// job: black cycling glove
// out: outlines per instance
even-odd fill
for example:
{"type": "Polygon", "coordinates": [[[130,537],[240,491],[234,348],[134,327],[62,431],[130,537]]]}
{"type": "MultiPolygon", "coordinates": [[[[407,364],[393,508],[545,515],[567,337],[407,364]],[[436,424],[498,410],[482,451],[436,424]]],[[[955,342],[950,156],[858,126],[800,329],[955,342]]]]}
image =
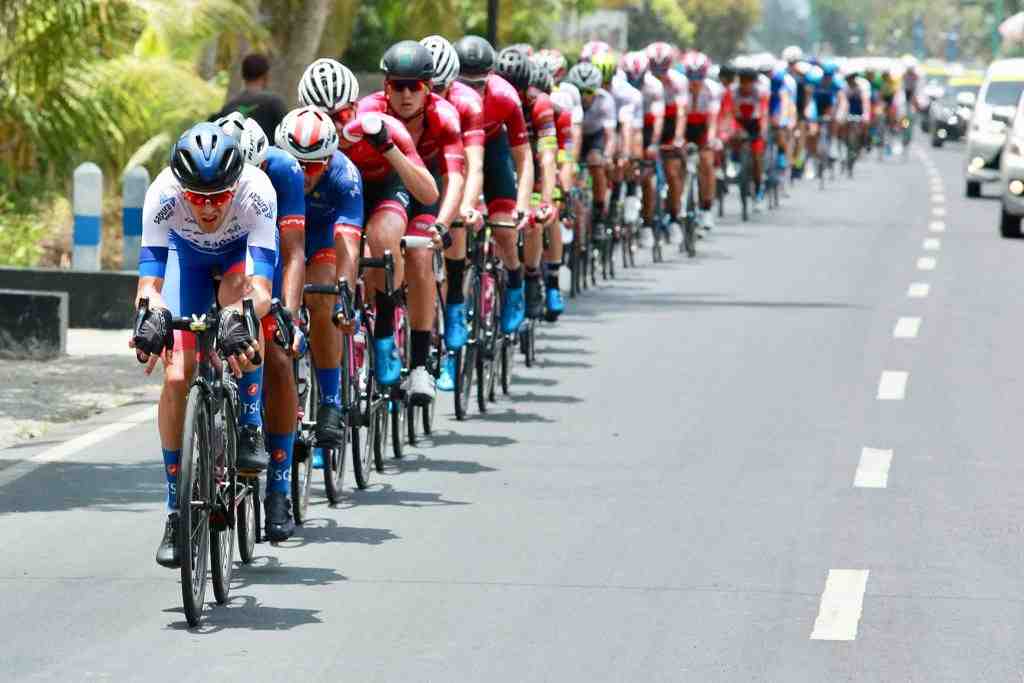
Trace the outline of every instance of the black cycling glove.
{"type": "Polygon", "coordinates": [[[136,349],[150,355],[161,354],[165,348],[173,348],[172,316],[169,310],[165,308],[151,308],[147,313],[133,340],[134,345],[136,349]]]}
{"type": "Polygon", "coordinates": [[[225,309],[221,312],[218,330],[218,344],[221,350],[226,355],[231,356],[244,353],[248,346],[255,346],[255,340],[250,333],[244,317],[239,311],[232,309],[225,309]]]}

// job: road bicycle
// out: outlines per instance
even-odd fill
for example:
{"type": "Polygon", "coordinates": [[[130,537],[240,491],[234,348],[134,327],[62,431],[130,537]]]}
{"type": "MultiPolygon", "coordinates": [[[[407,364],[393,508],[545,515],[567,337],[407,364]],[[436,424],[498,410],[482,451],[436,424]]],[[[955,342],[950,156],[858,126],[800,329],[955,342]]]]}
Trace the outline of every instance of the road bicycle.
{"type": "MultiPolygon", "coordinates": [[[[181,588],[185,618],[192,628],[200,623],[204,606],[208,571],[212,576],[215,601],[225,605],[229,596],[236,538],[243,563],[251,562],[259,530],[259,473],[241,473],[237,468],[239,398],[236,382],[220,353],[217,342],[220,309],[215,302],[207,313],[200,316],[172,318],[171,329],[195,333],[196,338],[197,366],[187,394],[182,449],[177,481],[179,526],[176,542],[180,560],[181,588]]],[[[251,337],[258,338],[258,321],[251,298],[243,300],[243,315],[251,337]]],[[[139,300],[133,334],[138,335],[149,311],[149,299],[144,297],[139,300]]],[[[258,351],[251,362],[260,366],[262,360],[258,351]]]]}
{"type": "Polygon", "coordinates": [[[697,145],[689,142],[686,147],[684,160],[687,177],[683,204],[685,211],[683,230],[683,239],[680,243],[680,253],[686,253],[689,258],[696,257],[696,247],[698,223],[698,210],[700,193],[699,182],[699,171],[700,151],[697,145]]]}
{"type": "MultiPolygon", "coordinates": [[[[435,312],[433,325],[430,331],[430,347],[427,358],[426,368],[436,381],[440,376],[444,358],[449,354],[445,341],[444,331],[445,322],[444,318],[445,308],[444,287],[445,275],[442,252],[434,248],[433,238],[421,236],[405,236],[400,243],[403,251],[411,249],[432,249],[432,269],[436,285],[435,289],[434,304],[435,312]]],[[[406,439],[409,445],[416,445],[418,441],[417,426],[417,417],[419,417],[424,434],[429,435],[432,431],[434,408],[434,402],[417,405],[405,396],[405,415],[406,439]]],[[[396,434],[392,434],[393,440],[397,440],[396,434]]],[[[396,458],[402,455],[396,452],[396,458]]]]}

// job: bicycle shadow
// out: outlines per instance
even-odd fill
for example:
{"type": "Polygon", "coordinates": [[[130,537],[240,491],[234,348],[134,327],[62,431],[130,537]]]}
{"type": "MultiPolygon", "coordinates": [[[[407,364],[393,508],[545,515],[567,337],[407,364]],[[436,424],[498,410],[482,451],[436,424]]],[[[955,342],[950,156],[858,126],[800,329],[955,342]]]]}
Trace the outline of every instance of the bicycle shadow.
{"type": "Polygon", "coordinates": [[[559,385],[559,380],[553,378],[533,377],[521,376],[517,374],[513,374],[512,379],[512,384],[516,386],[536,386],[549,387],[559,385]]]}
{"type": "Polygon", "coordinates": [[[307,567],[285,564],[277,556],[257,555],[249,565],[238,565],[232,575],[232,590],[258,586],[298,585],[305,586],[327,586],[342,581],[347,581],[349,577],[339,574],[335,568],[307,567]]]}
{"type": "Polygon", "coordinates": [[[495,435],[464,434],[453,431],[442,433],[435,431],[431,436],[422,438],[433,446],[459,445],[474,446],[482,446],[490,448],[499,448],[516,444],[518,440],[507,436],[495,435]]]}
{"type": "Polygon", "coordinates": [[[408,472],[427,471],[460,474],[477,474],[497,471],[497,469],[483,465],[474,461],[452,460],[443,460],[428,458],[421,454],[415,454],[414,457],[406,457],[394,463],[395,468],[401,472],[408,472]]]}
{"type": "Polygon", "coordinates": [[[568,403],[573,404],[582,402],[583,399],[576,396],[560,394],[537,394],[533,392],[529,392],[521,394],[514,393],[509,398],[515,403],[558,403],[556,404],[568,403]]]}
{"type": "Polygon", "coordinates": [[[536,413],[520,412],[514,409],[510,409],[503,412],[489,412],[483,415],[476,416],[477,418],[496,423],[554,423],[555,420],[536,413]]]}
{"type": "Polygon", "coordinates": [[[291,548],[323,543],[355,543],[367,545],[380,545],[388,541],[395,540],[401,538],[388,529],[376,528],[351,527],[339,525],[336,520],[329,518],[306,519],[302,526],[297,526],[295,533],[289,541],[280,544],[281,547],[291,548]]]}
{"type": "MultiPolygon", "coordinates": [[[[586,349],[569,348],[553,346],[546,346],[535,349],[538,356],[547,355],[566,355],[587,356],[594,355],[593,351],[586,349]]],[[[548,340],[542,338],[543,342],[548,340]]]]}
{"type": "MultiPolygon", "coordinates": [[[[306,625],[323,623],[322,619],[317,616],[322,610],[274,607],[262,603],[253,595],[231,595],[226,605],[221,606],[209,602],[203,613],[203,619],[197,627],[191,628],[185,620],[169,623],[166,628],[187,632],[198,635],[209,635],[232,629],[245,629],[255,631],[283,631],[306,625]]],[[[183,614],[183,607],[165,609],[164,613],[174,613],[183,614]]]]}
{"type": "MultiPolygon", "coordinates": [[[[564,361],[552,360],[541,357],[538,364],[542,368],[579,368],[588,369],[593,367],[593,365],[589,363],[580,361],[564,361]]],[[[538,356],[544,355],[538,351],[538,356]]]]}
{"type": "MultiPolygon", "coordinates": [[[[415,508],[442,506],[462,506],[471,504],[465,501],[445,500],[442,493],[421,492],[400,490],[387,483],[377,483],[364,490],[355,489],[350,492],[346,501],[337,507],[342,509],[360,506],[389,506],[415,508]]],[[[401,473],[393,466],[389,466],[386,474],[397,474],[401,473]]]]}

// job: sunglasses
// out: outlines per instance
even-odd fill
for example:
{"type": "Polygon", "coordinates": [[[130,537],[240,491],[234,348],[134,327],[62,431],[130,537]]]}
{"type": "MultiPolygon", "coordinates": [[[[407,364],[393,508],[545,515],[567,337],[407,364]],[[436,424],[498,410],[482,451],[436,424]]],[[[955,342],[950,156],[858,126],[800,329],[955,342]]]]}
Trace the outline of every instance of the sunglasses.
{"type": "Polygon", "coordinates": [[[225,190],[213,193],[204,193],[185,190],[183,193],[185,200],[194,206],[200,207],[204,206],[208,203],[214,207],[221,207],[229,203],[235,195],[235,188],[225,190]]]}
{"type": "Polygon", "coordinates": [[[423,90],[426,85],[426,82],[413,79],[396,79],[387,81],[388,86],[392,89],[399,92],[403,91],[416,92],[423,90]]]}
{"type": "Polygon", "coordinates": [[[351,121],[355,116],[355,110],[351,107],[346,107],[331,114],[332,119],[336,122],[344,125],[351,121]]]}
{"type": "Polygon", "coordinates": [[[587,97],[591,97],[596,95],[596,89],[581,89],[580,91],[581,95],[587,97]]]}
{"type": "Polygon", "coordinates": [[[328,164],[327,160],[314,161],[300,160],[298,162],[305,176],[313,176],[325,169],[328,164]]]}

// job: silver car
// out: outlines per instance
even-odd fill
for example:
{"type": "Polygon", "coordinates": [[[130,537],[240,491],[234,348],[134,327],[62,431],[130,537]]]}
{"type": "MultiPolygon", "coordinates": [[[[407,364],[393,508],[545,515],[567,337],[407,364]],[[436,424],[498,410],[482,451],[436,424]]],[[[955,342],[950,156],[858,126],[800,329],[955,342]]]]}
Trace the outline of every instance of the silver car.
{"type": "Polygon", "coordinates": [[[968,133],[966,160],[966,193],[968,197],[980,197],[983,183],[995,182],[1000,179],[1000,154],[1006,142],[1008,129],[1016,112],[1016,106],[1024,88],[1024,59],[1010,59],[996,61],[989,67],[979,94],[968,133]]]}
{"type": "Polygon", "coordinates": [[[1001,235],[1005,238],[1018,238],[1022,236],[1021,225],[1024,214],[1024,95],[1019,100],[1013,124],[1010,126],[1005,145],[1000,156],[1001,217],[1000,226],[1001,235]]]}

